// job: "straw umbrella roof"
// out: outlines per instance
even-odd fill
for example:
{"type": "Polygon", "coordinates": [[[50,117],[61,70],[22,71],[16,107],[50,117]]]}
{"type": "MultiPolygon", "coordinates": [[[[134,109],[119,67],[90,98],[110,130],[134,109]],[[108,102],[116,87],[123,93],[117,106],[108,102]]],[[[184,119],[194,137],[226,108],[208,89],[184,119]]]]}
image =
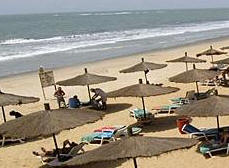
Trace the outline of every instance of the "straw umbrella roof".
{"type": "Polygon", "coordinates": [[[107,96],[111,98],[114,97],[145,97],[161,95],[170,93],[175,92],[179,90],[179,88],[171,87],[165,87],[152,85],[148,84],[144,84],[140,83],[141,84],[137,84],[125,87],[108,93],[107,96]]]}
{"type": "Polygon", "coordinates": [[[214,64],[229,64],[229,58],[225,58],[227,59],[224,59],[212,62],[214,64]]]}
{"type": "Polygon", "coordinates": [[[129,73],[143,71],[150,70],[154,70],[163,68],[167,66],[167,64],[157,64],[149,62],[145,62],[143,58],[142,57],[142,62],[130,67],[130,68],[125,69],[120,71],[120,73],[129,73]]]}
{"type": "Polygon", "coordinates": [[[226,47],[222,47],[219,49],[224,50],[229,49],[229,46],[224,46],[226,47]]]}
{"type": "Polygon", "coordinates": [[[82,75],[77,76],[73,78],[57,82],[58,85],[69,86],[74,86],[78,85],[83,86],[89,85],[102,83],[116,80],[118,79],[116,77],[102,76],[94,74],[88,73],[86,69],[85,68],[85,73],[82,75]]]}
{"type": "Polygon", "coordinates": [[[171,60],[165,62],[170,62],[174,63],[178,62],[189,63],[203,63],[207,61],[205,60],[204,60],[192,57],[187,56],[187,54],[185,54],[185,56],[171,60]]]}
{"type": "Polygon", "coordinates": [[[1,92],[0,93],[0,106],[16,105],[21,104],[25,104],[37,102],[41,99],[34,97],[29,97],[17,95],[1,92]]]}
{"type": "Polygon", "coordinates": [[[180,114],[178,115],[197,117],[211,117],[224,116],[229,115],[229,96],[227,95],[219,95],[217,96],[211,96],[208,98],[196,101],[189,105],[187,105],[183,106],[175,111],[175,113],[180,114]]]}
{"type": "Polygon", "coordinates": [[[212,48],[214,47],[210,46],[210,49],[209,49],[197,54],[196,56],[198,57],[204,55],[211,55],[209,56],[214,55],[220,55],[228,53],[226,52],[225,52],[214,49],[212,48]]]}
{"type": "Polygon", "coordinates": [[[175,150],[180,149],[188,148],[194,146],[197,142],[197,140],[184,138],[165,138],[147,137],[143,137],[140,136],[136,137],[132,137],[116,141],[102,146],[93,150],[77,156],[70,160],[64,163],[64,165],[71,166],[81,165],[86,164],[92,162],[115,160],[125,158],[148,157],[161,155],[161,154],[175,150]]]}
{"type": "Polygon", "coordinates": [[[36,112],[7,122],[0,125],[0,135],[2,135],[6,137],[17,138],[28,138],[47,137],[58,133],[63,130],[75,128],[75,127],[80,126],[84,124],[96,121],[102,118],[103,114],[102,112],[99,112],[92,110],[87,109],[83,108],[85,109],[62,109],[36,112]]]}
{"type": "Polygon", "coordinates": [[[202,81],[214,78],[215,77],[221,73],[219,71],[215,71],[206,69],[197,69],[193,68],[195,69],[189,70],[187,71],[179,74],[170,78],[169,79],[170,82],[183,83],[190,83],[200,81],[202,81]]]}

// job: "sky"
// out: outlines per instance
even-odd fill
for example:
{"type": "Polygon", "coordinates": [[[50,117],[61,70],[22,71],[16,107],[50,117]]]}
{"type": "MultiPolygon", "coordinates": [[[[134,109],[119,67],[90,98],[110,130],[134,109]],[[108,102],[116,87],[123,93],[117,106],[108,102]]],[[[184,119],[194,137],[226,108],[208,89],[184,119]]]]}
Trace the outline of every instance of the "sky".
{"type": "Polygon", "coordinates": [[[17,14],[40,13],[47,13],[70,12],[94,11],[103,11],[126,10],[139,10],[162,9],[186,8],[229,8],[229,0],[0,0],[0,15],[5,14],[17,14]]]}

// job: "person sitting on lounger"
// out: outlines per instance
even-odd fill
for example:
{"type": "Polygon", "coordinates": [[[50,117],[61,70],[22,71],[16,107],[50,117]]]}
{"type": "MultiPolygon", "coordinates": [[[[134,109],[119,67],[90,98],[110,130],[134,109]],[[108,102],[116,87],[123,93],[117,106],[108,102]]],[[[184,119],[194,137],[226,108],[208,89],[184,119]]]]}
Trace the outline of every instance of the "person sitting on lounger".
{"type": "Polygon", "coordinates": [[[226,131],[225,129],[222,133],[222,134],[220,138],[220,142],[223,144],[225,144],[229,142],[229,134],[228,130],[226,131]]]}
{"type": "MultiPolygon", "coordinates": [[[[83,146],[87,143],[81,142],[83,143],[78,144],[74,142],[70,142],[69,140],[65,140],[63,143],[63,148],[58,149],[60,154],[68,154],[71,150],[73,148],[77,146],[78,146],[82,147],[79,149],[83,152],[85,152],[83,148],[83,146]],[[66,146],[70,145],[69,146],[69,147],[66,146]]],[[[34,151],[32,153],[37,156],[46,157],[56,157],[57,153],[56,149],[54,149],[51,151],[46,150],[44,147],[41,147],[41,149],[42,153],[41,153],[34,151]]]]}
{"type": "Polygon", "coordinates": [[[24,116],[20,113],[13,110],[11,111],[10,111],[9,115],[11,116],[15,116],[13,117],[18,118],[24,116]]]}

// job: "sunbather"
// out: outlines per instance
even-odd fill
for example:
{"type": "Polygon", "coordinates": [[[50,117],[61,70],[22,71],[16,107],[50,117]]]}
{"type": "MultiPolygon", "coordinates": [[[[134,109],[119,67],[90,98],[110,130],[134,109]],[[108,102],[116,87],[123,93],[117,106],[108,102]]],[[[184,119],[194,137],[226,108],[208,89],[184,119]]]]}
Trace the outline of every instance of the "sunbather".
{"type": "MultiPolygon", "coordinates": [[[[71,150],[73,148],[77,146],[82,146],[82,148],[80,150],[83,152],[85,152],[83,148],[83,146],[87,143],[82,142],[79,144],[78,144],[74,142],[70,142],[69,140],[65,140],[63,143],[63,148],[58,149],[60,154],[68,154],[71,150]],[[66,146],[69,145],[69,147],[66,146]]],[[[41,147],[41,149],[42,153],[41,153],[34,151],[32,153],[37,156],[46,157],[54,157],[58,154],[57,153],[56,149],[54,149],[51,151],[46,150],[44,147],[41,147]]]]}
{"type": "Polygon", "coordinates": [[[223,144],[227,144],[229,141],[229,132],[227,131],[223,131],[221,136],[220,139],[221,143],[223,144]]]}

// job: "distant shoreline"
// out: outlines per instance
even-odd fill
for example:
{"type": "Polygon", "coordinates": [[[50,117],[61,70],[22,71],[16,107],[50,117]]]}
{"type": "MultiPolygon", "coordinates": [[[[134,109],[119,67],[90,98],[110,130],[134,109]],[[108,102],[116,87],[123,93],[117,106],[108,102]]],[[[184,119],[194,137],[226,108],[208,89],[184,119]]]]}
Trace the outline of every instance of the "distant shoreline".
{"type": "MultiPolygon", "coordinates": [[[[196,45],[200,45],[206,43],[212,43],[212,44],[214,48],[214,43],[220,42],[223,41],[229,40],[229,36],[224,36],[226,37],[220,37],[211,39],[203,40],[202,40],[195,42],[187,44],[175,46],[173,47],[169,47],[162,49],[155,49],[148,51],[144,52],[140,52],[133,54],[129,55],[125,55],[116,57],[108,58],[101,60],[93,61],[89,62],[91,61],[81,64],[77,64],[69,66],[66,66],[54,68],[47,68],[47,69],[44,67],[46,70],[52,70],[54,71],[69,68],[84,66],[87,66],[93,64],[99,63],[105,61],[110,61],[125,58],[132,57],[136,57],[142,55],[154,54],[155,53],[167,51],[176,49],[188,47],[196,45]]],[[[18,77],[27,75],[34,74],[38,72],[38,69],[37,71],[33,71],[25,72],[17,74],[5,75],[7,76],[0,77],[0,80],[3,79],[14,77],[18,77]]],[[[228,45],[229,47],[229,42],[228,45]]]]}

